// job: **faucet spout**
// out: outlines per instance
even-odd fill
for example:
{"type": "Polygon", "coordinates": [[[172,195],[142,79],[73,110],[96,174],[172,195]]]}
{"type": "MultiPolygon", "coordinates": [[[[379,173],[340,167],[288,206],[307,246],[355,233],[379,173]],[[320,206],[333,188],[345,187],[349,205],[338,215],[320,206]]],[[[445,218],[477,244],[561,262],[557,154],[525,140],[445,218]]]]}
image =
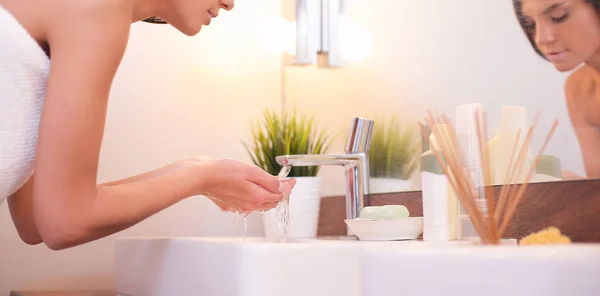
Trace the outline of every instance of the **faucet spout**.
{"type": "MultiPolygon", "coordinates": [[[[276,157],[277,163],[281,165],[298,166],[313,166],[334,165],[343,166],[345,170],[346,180],[346,219],[357,219],[363,207],[370,205],[369,176],[369,163],[368,152],[370,147],[371,137],[373,126],[373,121],[361,118],[354,118],[351,127],[346,147],[346,153],[342,154],[314,154],[292,155],[281,155],[276,157]]],[[[349,229],[347,229],[347,235],[352,236],[349,229]]]]}
{"type": "Polygon", "coordinates": [[[309,154],[301,155],[284,155],[276,157],[277,163],[281,165],[302,166],[312,166],[335,165],[344,167],[346,175],[346,218],[351,219],[358,218],[361,209],[370,203],[369,196],[369,185],[368,162],[368,157],[365,152],[349,154],[333,154],[313,155],[309,154]]]}
{"type": "Polygon", "coordinates": [[[287,155],[277,156],[276,159],[277,163],[281,165],[302,166],[313,166],[330,165],[351,166],[355,166],[357,162],[362,158],[360,154],[315,154],[293,155],[287,155]]]}

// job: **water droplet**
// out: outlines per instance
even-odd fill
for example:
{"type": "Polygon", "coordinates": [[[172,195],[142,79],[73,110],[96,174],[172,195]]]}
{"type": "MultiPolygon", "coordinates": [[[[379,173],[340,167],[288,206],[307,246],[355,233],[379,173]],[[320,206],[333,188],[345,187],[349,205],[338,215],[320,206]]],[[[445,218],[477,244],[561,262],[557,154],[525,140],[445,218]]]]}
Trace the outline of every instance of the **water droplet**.
{"type": "Polygon", "coordinates": [[[248,213],[243,213],[243,242],[247,241],[246,240],[247,225],[248,223],[247,219],[248,213]]]}
{"type": "Polygon", "coordinates": [[[233,241],[236,242],[237,232],[237,226],[239,218],[237,213],[236,211],[232,211],[234,227],[233,228],[233,241]]]}

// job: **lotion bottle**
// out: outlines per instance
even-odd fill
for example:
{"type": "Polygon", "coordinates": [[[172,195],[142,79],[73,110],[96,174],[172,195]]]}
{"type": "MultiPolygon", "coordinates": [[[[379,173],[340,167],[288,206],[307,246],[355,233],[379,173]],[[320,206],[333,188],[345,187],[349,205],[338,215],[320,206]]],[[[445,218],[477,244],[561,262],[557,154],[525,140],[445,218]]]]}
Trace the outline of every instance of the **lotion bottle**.
{"type": "MultiPolygon", "coordinates": [[[[458,212],[458,206],[455,196],[442,167],[438,161],[432,149],[436,149],[435,137],[432,133],[430,136],[430,150],[423,153],[420,159],[420,170],[422,185],[423,212],[424,222],[423,241],[445,242],[456,239],[456,223],[458,212]]],[[[441,124],[433,127],[435,128],[443,128],[441,124]]],[[[437,154],[442,158],[441,152],[437,154]]]]}

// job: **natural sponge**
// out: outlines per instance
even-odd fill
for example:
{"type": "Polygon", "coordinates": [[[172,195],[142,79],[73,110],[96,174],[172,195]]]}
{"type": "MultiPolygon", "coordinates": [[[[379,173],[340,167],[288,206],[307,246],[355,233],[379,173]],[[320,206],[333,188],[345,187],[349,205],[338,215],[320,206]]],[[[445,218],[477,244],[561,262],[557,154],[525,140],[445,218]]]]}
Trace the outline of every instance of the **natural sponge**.
{"type": "Polygon", "coordinates": [[[554,227],[549,227],[538,232],[530,234],[520,240],[519,243],[521,245],[534,245],[557,244],[570,244],[571,242],[570,238],[562,234],[558,228],[554,227]]]}

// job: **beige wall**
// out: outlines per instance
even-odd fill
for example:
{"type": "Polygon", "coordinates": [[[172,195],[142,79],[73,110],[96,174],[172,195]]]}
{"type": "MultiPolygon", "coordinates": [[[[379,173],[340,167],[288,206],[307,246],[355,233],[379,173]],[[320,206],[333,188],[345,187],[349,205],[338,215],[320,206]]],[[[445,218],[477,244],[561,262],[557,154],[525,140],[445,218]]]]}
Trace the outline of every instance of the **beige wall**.
{"type": "MultiPolygon", "coordinates": [[[[562,158],[566,168],[583,173],[577,144],[558,146],[575,139],[566,114],[562,92],[563,75],[556,73],[550,65],[534,56],[514,20],[509,1],[501,0],[414,1],[410,0],[366,1],[350,0],[350,17],[366,30],[372,40],[371,52],[365,59],[340,70],[318,70],[310,68],[289,68],[287,81],[289,103],[316,113],[323,124],[332,127],[340,139],[332,149],[341,151],[351,117],[382,115],[394,111],[411,120],[421,119],[426,108],[433,106],[453,117],[456,104],[480,101],[491,111],[506,104],[528,105],[532,115],[538,109],[545,113],[541,126],[548,129],[551,117],[560,118],[561,125],[548,151],[562,158]]],[[[120,178],[147,170],[174,160],[200,154],[249,160],[239,142],[247,135],[247,121],[266,105],[279,106],[279,56],[264,49],[258,37],[264,33],[255,23],[279,14],[279,1],[274,0],[239,1],[232,12],[222,14],[216,22],[195,38],[186,37],[167,26],[136,24],[133,28],[130,44],[113,89],[101,162],[100,177],[102,181],[120,178]]],[[[50,252],[43,246],[29,247],[20,242],[10,221],[6,205],[0,207],[0,296],[5,296],[10,288],[111,288],[113,279],[113,237],[61,252],[50,252]]],[[[163,212],[118,235],[123,236],[210,236],[233,235],[233,217],[225,214],[201,197],[194,197],[163,212]]],[[[326,167],[321,173],[325,180],[324,194],[343,194],[343,169],[326,167]]],[[[260,220],[252,215],[248,233],[259,236],[262,232],[260,220]]],[[[492,126],[499,124],[499,115],[492,112],[489,117],[492,126]]]]}

